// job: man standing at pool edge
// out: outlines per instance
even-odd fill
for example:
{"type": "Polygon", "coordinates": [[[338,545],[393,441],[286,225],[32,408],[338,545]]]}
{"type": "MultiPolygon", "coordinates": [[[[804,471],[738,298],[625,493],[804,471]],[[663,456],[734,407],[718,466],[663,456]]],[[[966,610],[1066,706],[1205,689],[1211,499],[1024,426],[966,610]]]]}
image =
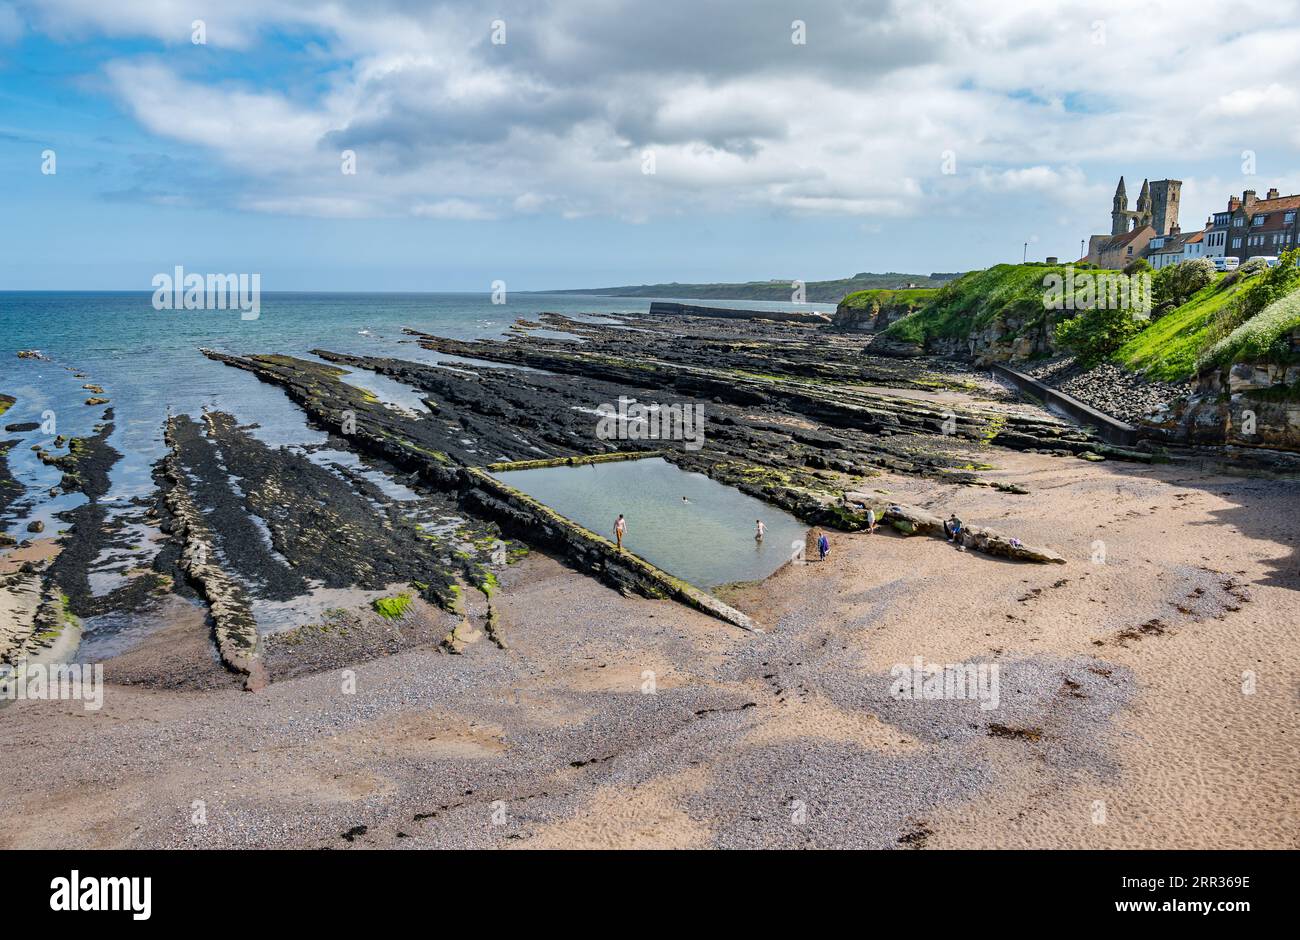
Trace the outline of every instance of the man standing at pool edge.
{"type": "Polygon", "coordinates": [[[619,514],[614,527],[614,532],[616,537],[617,545],[619,551],[623,551],[623,540],[626,530],[626,522],[623,515],[619,514]]]}

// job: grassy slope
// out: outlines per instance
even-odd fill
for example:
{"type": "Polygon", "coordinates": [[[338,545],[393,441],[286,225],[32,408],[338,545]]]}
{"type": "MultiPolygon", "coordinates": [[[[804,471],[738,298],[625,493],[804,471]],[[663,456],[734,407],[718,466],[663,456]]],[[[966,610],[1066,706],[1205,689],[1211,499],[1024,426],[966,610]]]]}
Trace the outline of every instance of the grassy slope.
{"type": "MultiPolygon", "coordinates": [[[[1123,345],[1110,361],[1153,379],[1179,382],[1196,374],[1199,361],[1218,363],[1265,357],[1278,340],[1300,325],[1300,291],[1292,293],[1240,327],[1207,352],[1205,348],[1213,321],[1257,278],[1221,275],[1211,284],[1123,345]]],[[[887,328],[885,335],[898,341],[922,344],[933,338],[963,337],[986,326],[1000,315],[1016,315],[1033,324],[1049,311],[1043,309],[1044,279],[1052,274],[1065,275],[1065,266],[1003,264],[965,275],[938,290],[866,291],[845,298],[845,304],[867,307],[882,294],[905,295],[920,308],[887,328]]]]}
{"type": "Polygon", "coordinates": [[[1012,265],[1003,264],[965,275],[934,293],[932,302],[916,312],[891,325],[885,333],[889,338],[918,344],[937,337],[961,337],[987,325],[1000,315],[1022,316],[1029,322],[1036,322],[1048,312],[1043,305],[1044,279],[1053,274],[1064,276],[1066,267],[1041,264],[1012,265]]]}
{"type": "Polygon", "coordinates": [[[1252,278],[1237,279],[1235,283],[1225,284],[1227,277],[1221,274],[1216,281],[1195,294],[1184,304],[1171,312],[1134,337],[1118,350],[1112,361],[1132,371],[1139,372],[1150,378],[1166,381],[1179,381],[1190,377],[1196,372],[1198,355],[1202,352],[1210,325],[1218,313],[1235,300],[1242,288],[1250,283],[1252,278]]]}
{"type": "Polygon", "coordinates": [[[846,309],[869,309],[878,304],[881,309],[891,307],[904,307],[914,311],[932,300],[938,292],[935,288],[877,289],[858,290],[848,294],[840,302],[840,307],[846,309]]]}
{"type": "Polygon", "coordinates": [[[1220,366],[1230,362],[1266,360],[1280,361],[1289,351],[1285,338],[1294,330],[1300,329],[1300,290],[1295,290],[1276,301],[1214,345],[1204,357],[1204,364],[1220,366]]]}

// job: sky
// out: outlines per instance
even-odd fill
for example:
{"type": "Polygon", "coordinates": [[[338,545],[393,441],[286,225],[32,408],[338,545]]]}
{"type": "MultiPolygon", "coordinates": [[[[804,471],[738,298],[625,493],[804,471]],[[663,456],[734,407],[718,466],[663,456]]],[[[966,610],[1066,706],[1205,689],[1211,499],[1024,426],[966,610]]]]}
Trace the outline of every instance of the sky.
{"type": "Polygon", "coordinates": [[[1144,177],[1183,179],[1182,228],[1193,229],[1242,190],[1300,192],[1300,2],[1026,2],[786,0],[505,0],[435,3],[407,0],[0,0],[0,289],[146,290],[159,271],[259,273],[263,290],[489,290],[498,279],[514,291],[664,282],[830,279],[865,271],[952,272],[1030,257],[1078,258],[1081,239],[1109,230],[1111,197],[1122,173],[1133,201],[1144,177]]]}

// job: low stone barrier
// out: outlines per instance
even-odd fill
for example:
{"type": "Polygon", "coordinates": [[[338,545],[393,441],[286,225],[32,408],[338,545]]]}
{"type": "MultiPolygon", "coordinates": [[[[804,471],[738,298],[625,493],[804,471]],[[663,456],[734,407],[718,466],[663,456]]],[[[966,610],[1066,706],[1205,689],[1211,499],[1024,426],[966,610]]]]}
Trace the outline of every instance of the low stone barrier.
{"type": "Polygon", "coordinates": [[[657,599],[671,599],[751,632],[762,632],[751,618],[704,591],[665,572],[626,550],[620,551],[613,542],[588,530],[520,491],[501,482],[479,468],[466,467],[461,470],[467,488],[463,498],[476,509],[494,518],[504,531],[535,545],[544,546],[562,555],[580,570],[597,577],[621,592],[657,599]]]}
{"type": "Polygon", "coordinates": [[[994,362],[989,367],[997,375],[1009,381],[1019,389],[1029,393],[1062,412],[1077,422],[1093,427],[1101,439],[1113,444],[1130,447],[1137,443],[1141,435],[1138,428],[1109,416],[1088,405],[1029,376],[994,362]]]}

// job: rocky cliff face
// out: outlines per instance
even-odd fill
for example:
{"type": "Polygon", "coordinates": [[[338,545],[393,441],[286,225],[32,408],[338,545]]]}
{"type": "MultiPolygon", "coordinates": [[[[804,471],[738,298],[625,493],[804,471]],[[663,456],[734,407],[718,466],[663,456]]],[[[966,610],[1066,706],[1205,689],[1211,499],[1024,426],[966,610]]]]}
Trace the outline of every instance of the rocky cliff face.
{"type": "Polygon", "coordinates": [[[1016,315],[1000,315],[987,325],[973,331],[965,337],[950,338],[936,337],[927,344],[927,352],[944,356],[971,359],[979,367],[995,362],[1006,362],[1055,355],[1060,351],[1055,344],[1052,327],[1041,317],[1032,324],[1027,318],[1016,315]]]}
{"type": "Polygon", "coordinates": [[[1198,375],[1194,391],[1185,399],[1174,404],[1147,422],[1148,426],[1193,443],[1220,444],[1300,451],[1300,329],[1291,333],[1289,343],[1290,354],[1285,363],[1243,362],[1209,370],[1198,375]]]}
{"type": "Polygon", "coordinates": [[[873,332],[882,331],[895,322],[912,312],[915,308],[913,304],[884,302],[875,299],[866,305],[848,305],[841,301],[832,319],[832,325],[835,329],[873,332]]]}

